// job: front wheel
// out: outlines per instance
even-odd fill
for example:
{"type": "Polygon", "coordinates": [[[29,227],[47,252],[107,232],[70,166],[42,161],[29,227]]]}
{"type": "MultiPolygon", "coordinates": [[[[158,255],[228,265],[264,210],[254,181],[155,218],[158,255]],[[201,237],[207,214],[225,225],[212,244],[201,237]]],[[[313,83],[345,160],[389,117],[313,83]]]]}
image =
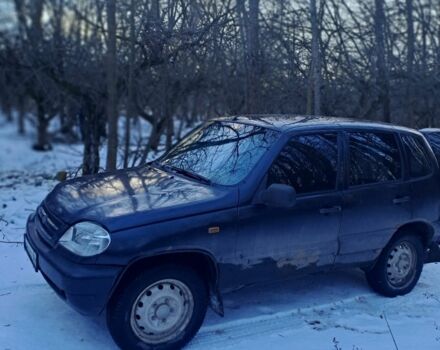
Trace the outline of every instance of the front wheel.
{"type": "Polygon", "coordinates": [[[196,272],[188,268],[167,265],[144,271],[130,281],[112,299],[107,310],[107,325],[114,340],[122,349],[133,350],[137,349],[148,350],[169,350],[180,349],[192,339],[199,329],[205,316],[208,300],[207,288],[204,282],[196,272]]]}
{"type": "Polygon", "coordinates": [[[423,268],[424,247],[420,238],[415,235],[406,234],[392,240],[384,249],[374,267],[371,271],[366,272],[367,280],[372,288],[377,292],[385,296],[392,297],[400,295],[404,295],[412,291],[419,279],[423,268]]]}

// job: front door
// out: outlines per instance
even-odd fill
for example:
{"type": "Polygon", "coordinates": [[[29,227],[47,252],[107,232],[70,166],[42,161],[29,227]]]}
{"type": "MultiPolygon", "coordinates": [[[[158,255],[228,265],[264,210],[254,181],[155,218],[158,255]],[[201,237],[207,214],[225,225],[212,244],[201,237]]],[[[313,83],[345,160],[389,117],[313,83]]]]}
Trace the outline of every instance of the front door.
{"type": "Polygon", "coordinates": [[[251,204],[239,208],[239,217],[237,251],[241,269],[248,281],[270,279],[279,274],[283,275],[301,269],[318,267],[333,264],[338,248],[338,237],[342,206],[340,193],[338,187],[340,176],[338,171],[341,158],[337,132],[322,132],[293,136],[287,143],[271,166],[266,176],[264,189],[276,182],[294,187],[297,193],[297,204],[291,208],[273,208],[259,204],[251,204]]]}

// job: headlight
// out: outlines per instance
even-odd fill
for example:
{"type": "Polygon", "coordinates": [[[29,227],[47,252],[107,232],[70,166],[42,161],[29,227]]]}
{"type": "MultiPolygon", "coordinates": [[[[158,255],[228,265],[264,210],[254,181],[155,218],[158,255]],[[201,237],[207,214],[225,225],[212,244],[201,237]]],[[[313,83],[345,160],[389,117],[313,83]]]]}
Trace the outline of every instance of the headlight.
{"type": "Polygon", "coordinates": [[[81,222],[69,228],[60,239],[59,242],[63,247],[75,254],[85,257],[97,255],[105,251],[108,247],[111,241],[109,233],[100,226],[90,222],[81,222]]]}

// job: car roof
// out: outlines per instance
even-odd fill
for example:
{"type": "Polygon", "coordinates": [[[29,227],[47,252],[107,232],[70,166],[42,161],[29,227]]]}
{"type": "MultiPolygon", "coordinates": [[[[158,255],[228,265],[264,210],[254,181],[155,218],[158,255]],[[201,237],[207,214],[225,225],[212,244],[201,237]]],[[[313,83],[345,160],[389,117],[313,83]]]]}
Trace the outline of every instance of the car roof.
{"type": "Polygon", "coordinates": [[[350,118],[346,118],[326,116],[287,115],[279,115],[273,114],[259,115],[241,115],[221,118],[217,118],[216,120],[249,124],[264,127],[282,132],[291,132],[295,130],[309,129],[342,127],[343,128],[358,128],[400,131],[419,133],[418,131],[408,128],[387,123],[350,118]]]}
{"type": "Polygon", "coordinates": [[[440,133],[440,128],[425,128],[423,129],[418,130],[422,133],[440,133]]]}

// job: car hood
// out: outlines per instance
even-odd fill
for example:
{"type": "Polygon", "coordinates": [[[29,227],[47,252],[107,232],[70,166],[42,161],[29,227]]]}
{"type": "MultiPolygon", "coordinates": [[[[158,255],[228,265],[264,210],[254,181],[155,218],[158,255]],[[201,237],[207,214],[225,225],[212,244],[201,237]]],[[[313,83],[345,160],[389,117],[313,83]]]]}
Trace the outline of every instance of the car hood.
{"type": "Polygon", "coordinates": [[[61,220],[70,225],[80,221],[91,221],[101,224],[110,231],[115,231],[181,217],[233,207],[237,204],[238,191],[234,188],[206,185],[178,175],[171,174],[154,167],[146,166],[127,170],[82,177],[58,184],[45,200],[44,204],[47,209],[61,220]]]}

